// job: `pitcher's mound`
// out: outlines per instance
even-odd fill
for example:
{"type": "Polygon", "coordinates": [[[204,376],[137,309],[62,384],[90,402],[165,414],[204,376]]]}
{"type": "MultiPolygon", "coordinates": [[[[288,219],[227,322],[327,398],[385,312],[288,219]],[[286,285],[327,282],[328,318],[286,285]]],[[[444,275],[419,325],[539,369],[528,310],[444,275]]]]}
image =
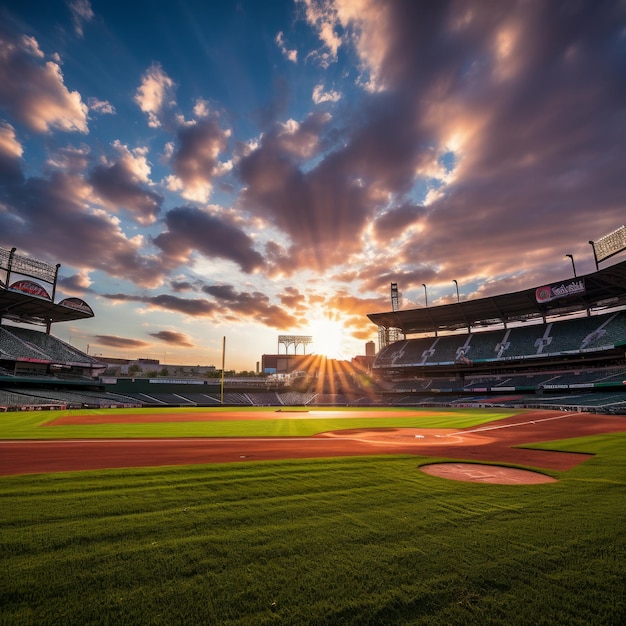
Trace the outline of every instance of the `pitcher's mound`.
{"type": "Polygon", "coordinates": [[[556,482],[555,478],[536,472],[528,470],[500,466],[468,463],[437,463],[422,466],[420,470],[428,474],[443,478],[460,481],[502,484],[536,484],[556,482]]]}

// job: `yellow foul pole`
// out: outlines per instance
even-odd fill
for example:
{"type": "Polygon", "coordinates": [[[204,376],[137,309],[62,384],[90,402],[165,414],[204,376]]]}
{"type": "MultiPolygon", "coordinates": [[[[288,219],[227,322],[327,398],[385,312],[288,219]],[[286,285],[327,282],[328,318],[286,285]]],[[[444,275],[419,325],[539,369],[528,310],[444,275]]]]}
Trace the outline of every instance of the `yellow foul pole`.
{"type": "Polygon", "coordinates": [[[225,354],[226,342],[226,338],[224,335],[223,339],[222,360],[222,365],[221,388],[221,392],[220,396],[222,405],[224,402],[224,387],[225,365],[225,354]]]}

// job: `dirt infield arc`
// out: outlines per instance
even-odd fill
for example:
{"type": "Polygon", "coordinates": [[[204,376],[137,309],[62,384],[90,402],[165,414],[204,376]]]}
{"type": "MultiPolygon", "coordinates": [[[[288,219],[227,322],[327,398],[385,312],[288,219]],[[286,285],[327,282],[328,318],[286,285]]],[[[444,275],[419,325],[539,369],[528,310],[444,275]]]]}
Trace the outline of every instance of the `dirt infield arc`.
{"type": "MultiPolygon", "coordinates": [[[[566,413],[554,411],[538,411],[523,413],[477,427],[458,430],[442,429],[384,428],[340,430],[318,434],[312,437],[202,438],[29,440],[0,442],[0,475],[7,475],[137,467],[179,465],[329,457],[405,454],[452,459],[460,461],[499,463],[562,471],[573,468],[591,456],[586,454],[526,449],[518,446],[560,439],[626,431],[626,418],[585,413],[566,413]]],[[[112,414],[118,422],[145,422],[208,419],[277,419],[276,413],[206,413],[155,415],[147,412],[134,415],[112,414]]],[[[89,424],[107,417],[76,414],[58,419],[50,425],[73,423],[89,424]]],[[[352,412],[342,412],[342,417],[364,417],[363,413],[356,410],[352,412]]],[[[393,414],[386,412],[379,414],[389,418],[393,414]]]]}

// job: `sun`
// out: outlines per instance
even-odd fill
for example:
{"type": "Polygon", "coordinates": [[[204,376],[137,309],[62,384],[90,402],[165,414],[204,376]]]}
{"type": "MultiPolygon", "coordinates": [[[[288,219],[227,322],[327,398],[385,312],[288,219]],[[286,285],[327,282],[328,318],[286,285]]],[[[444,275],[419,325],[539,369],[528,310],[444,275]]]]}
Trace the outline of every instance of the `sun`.
{"type": "Polygon", "coordinates": [[[345,344],[347,332],[343,324],[334,316],[328,312],[324,312],[318,317],[310,322],[307,333],[312,336],[312,341],[311,352],[333,359],[343,359],[347,358],[345,344]]]}

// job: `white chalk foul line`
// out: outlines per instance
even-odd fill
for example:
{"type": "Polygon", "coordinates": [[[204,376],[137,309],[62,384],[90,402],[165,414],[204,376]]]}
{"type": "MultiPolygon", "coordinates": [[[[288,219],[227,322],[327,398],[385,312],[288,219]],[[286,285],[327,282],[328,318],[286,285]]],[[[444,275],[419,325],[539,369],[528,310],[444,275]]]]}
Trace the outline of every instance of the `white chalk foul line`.
{"type": "Polygon", "coordinates": [[[470,430],[462,431],[445,435],[447,437],[458,435],[470,434],[488,431],[509,428],[531,424],[535,424],[543,422],[564,419],[570,416],[570,414],[565,414],[551,417],[510,424],[485,426],[470,430]]]}

